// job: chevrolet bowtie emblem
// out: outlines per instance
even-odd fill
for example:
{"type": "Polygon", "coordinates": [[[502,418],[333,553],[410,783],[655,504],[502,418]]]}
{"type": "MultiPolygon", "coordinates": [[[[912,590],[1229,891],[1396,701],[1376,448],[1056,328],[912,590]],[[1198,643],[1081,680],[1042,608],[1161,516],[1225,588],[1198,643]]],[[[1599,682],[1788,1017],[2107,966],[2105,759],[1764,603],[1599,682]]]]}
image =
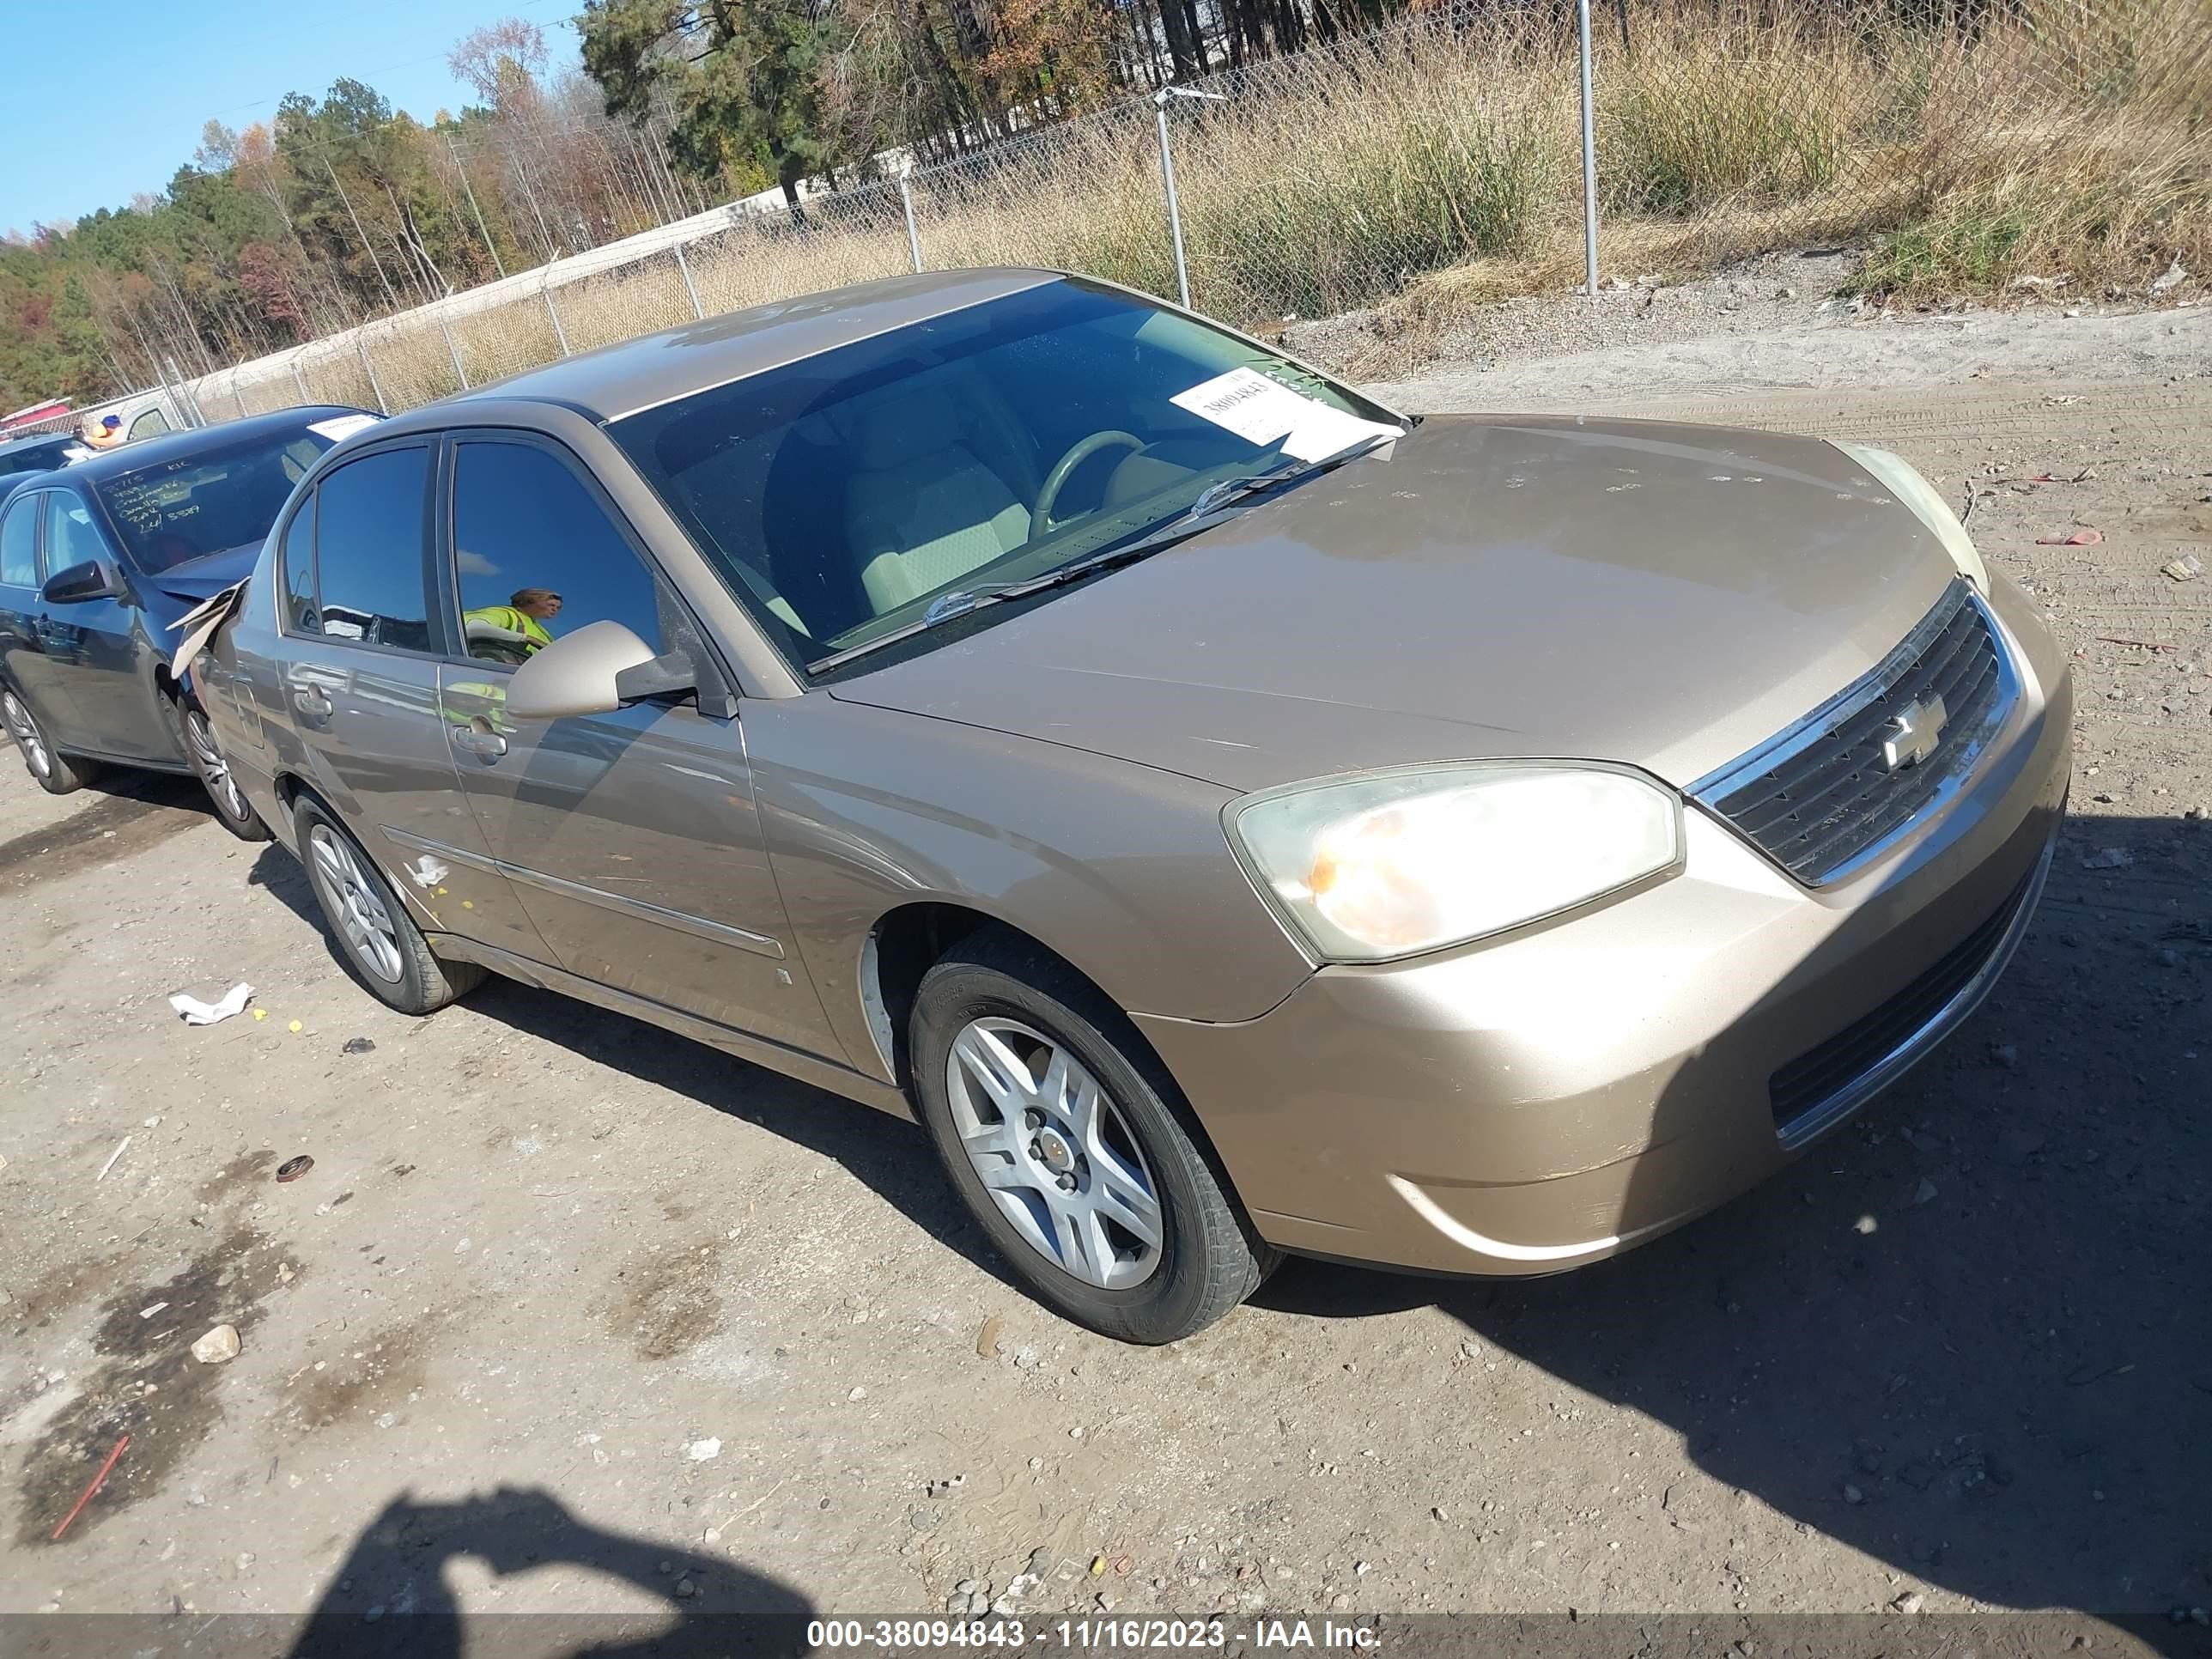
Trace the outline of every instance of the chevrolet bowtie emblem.
{"type": "Polygon", "coordinates": [[[1905,706],[1893,720],[1883,740],[1882,763],[1886,769],[1893,773],[1923,760],[1935,752],[1948,714],[1941,696],[1905,706]]]}

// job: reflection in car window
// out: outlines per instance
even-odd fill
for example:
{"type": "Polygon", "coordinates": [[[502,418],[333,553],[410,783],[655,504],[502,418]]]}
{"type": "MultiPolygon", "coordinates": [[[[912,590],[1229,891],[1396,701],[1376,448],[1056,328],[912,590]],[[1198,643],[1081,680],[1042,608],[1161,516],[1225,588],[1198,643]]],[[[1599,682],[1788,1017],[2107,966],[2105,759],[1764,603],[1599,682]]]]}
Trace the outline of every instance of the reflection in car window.
{"type": "Polygon", "coordinates": [[[411,447],[377,453],[336,468],[317,487],[316,570],[321,635],[327,637],[419,651],[432,650],[423,561],[424,505],[429,450],[411,447]]]}
{"type": "Polygon", "coordinates": [[[107,556],[106,544],[92,521],[85,501],[71,491],[57,489],[46,493],[44,565],[51,572],[58,572],[81,562],[107,556]]]}
{"type": "Polygon", "coordinates": [[[313,540],[316,520],[316,496],[313,493],[302,503],[288,526],[283,546],[285,627],[290,631],[312,634],[321,631],[316,613],[313,559],[313,540]]]}
{"type": "Polygon", "coordinates": [[[594,621],[614,620],[628,627],[657,653],[662,650],[654,581],[591,491],[556,456],[535,447],[492,442],[464,442],[457,450],[453,515],[456,574],[468,654],[482,659],[518,664],[555,639],[594,621]]]}
{"type": "Polygon", "coordinates": [[[190,560],[262,541],[300,478],[331,441],[301,428],[278,428],[104,479],[97,488],[134,563],[150,573],[167,570],[190,560]]]}
{"type": "Polygon", "coordinates": [[[12,501],[0,522],[0,584],[34,588],[40,582],[36,558],[36,533],[40,492],[29,492],[12,501]]]}

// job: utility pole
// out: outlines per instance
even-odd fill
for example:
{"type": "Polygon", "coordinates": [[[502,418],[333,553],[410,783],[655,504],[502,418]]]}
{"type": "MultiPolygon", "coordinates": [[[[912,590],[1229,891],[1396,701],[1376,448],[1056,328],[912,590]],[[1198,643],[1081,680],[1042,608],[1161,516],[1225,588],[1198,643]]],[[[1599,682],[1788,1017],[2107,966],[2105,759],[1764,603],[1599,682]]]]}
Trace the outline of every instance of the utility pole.
{"type": "Polygon", "coordinates": [[[499,276],[504,278],[507,274],[495,244],[490,237],[466,172],[449,133],[447,140],[449,154],[459,175],[468,201],[488,251],[490,254],[499,276]]]}

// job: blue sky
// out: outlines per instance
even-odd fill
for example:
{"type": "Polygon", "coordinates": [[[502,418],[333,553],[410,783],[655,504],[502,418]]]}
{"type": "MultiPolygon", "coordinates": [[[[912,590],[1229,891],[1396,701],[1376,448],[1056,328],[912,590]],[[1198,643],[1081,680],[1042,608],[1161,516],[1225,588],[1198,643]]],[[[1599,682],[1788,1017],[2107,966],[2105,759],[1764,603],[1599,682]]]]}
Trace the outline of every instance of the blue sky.
{"type": "Polygon", "coordinates": [[[516,15],[544,28],[556,67],[575,61],[576,39],[568,22],[579,0],[115,0],[82,5],[15,3],[0,27],[0,111],[11,139],[0,166],[0,230],[76,218],[101,207],[121,208],[138,191],[161,190],[197,148],[202,126],[211,116],[234,128],[271,118],[280,99],[295,89],[320,98],[341,75],[365,81],[418,119],[465,101],[443,61],[451,45],[477,26],[516,15]]]}

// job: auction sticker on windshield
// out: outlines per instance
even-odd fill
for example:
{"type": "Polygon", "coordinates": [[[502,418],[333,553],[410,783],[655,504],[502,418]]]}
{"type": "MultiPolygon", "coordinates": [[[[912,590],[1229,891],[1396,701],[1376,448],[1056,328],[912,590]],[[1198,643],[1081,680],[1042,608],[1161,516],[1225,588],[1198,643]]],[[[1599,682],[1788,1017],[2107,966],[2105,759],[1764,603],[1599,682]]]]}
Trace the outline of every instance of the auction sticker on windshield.
{"type": "Polygon", "coordinates": [[[1171,398],[1173,404],[1256,444],[1266,446],[1282,439],[1282,452],[1298,461],[1320,459],[1371,435],[1399,436],[1399,428],[1360,418],[1298,392],[1249,368],[1238,368],[1201,383],[1171,398]]]}
{"type": "Polygon", "coordinates": [[[356,433],[378,422],[380,417],[363,413],[334,417],[310,423],[307,429],[330,440],[334,445],[356,433]]]}

